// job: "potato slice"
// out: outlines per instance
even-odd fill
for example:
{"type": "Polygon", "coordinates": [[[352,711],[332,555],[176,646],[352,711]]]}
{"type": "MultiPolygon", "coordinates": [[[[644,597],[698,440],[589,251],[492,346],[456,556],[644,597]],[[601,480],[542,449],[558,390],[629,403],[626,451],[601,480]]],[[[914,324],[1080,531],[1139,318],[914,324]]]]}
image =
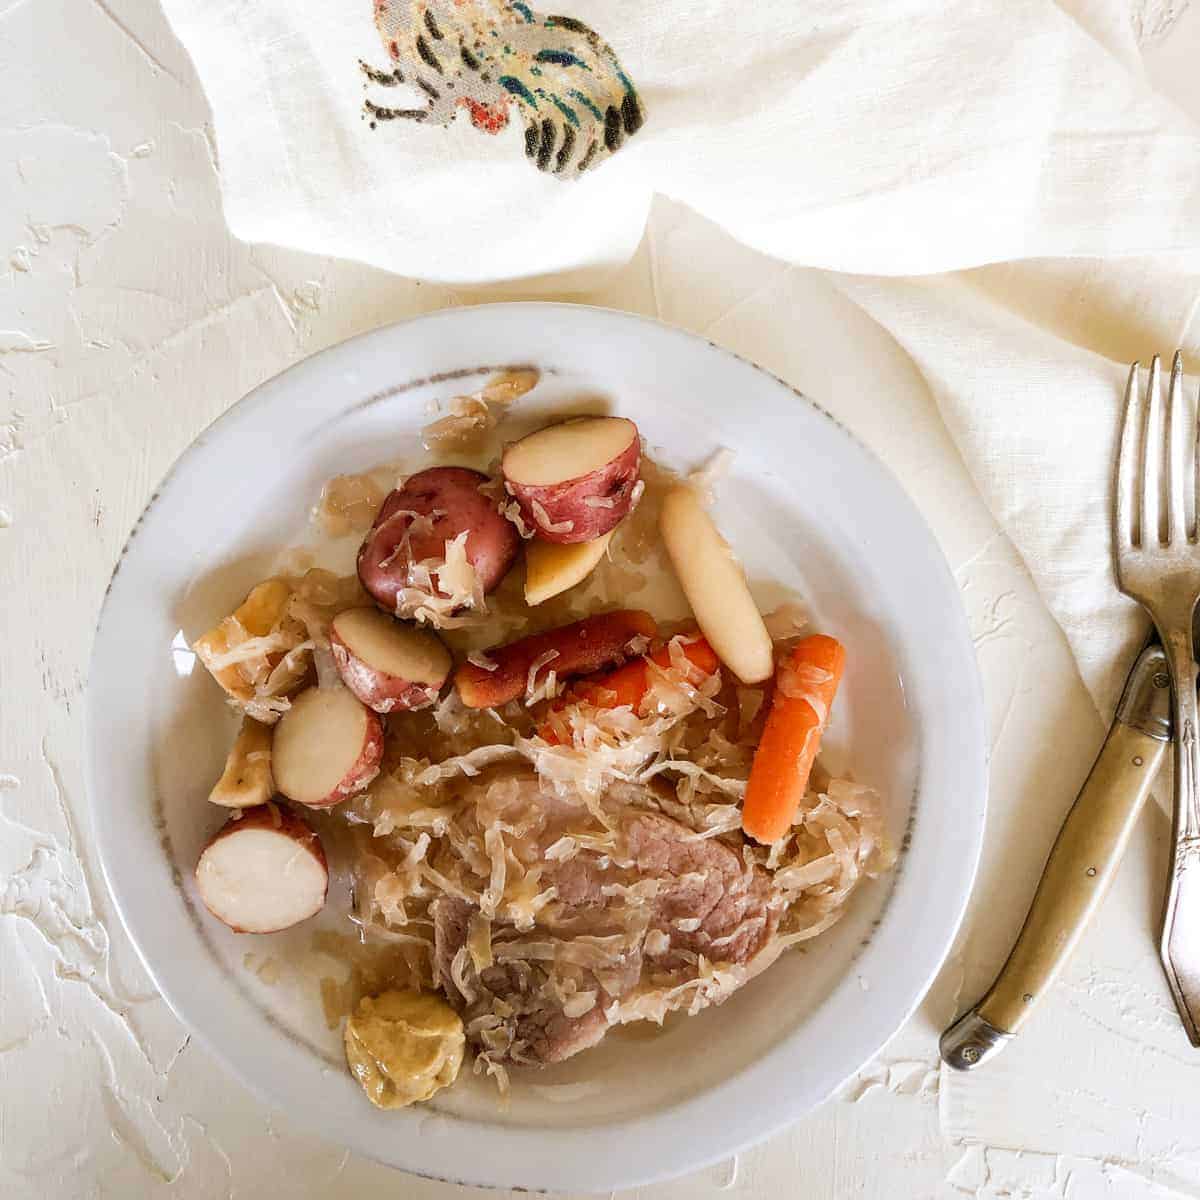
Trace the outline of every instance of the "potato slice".
{"type": "Polygon", "coordinates": [[[305,689],[293,702],[276,727],[273,746],[273,768],[277,787],[286,797],[311,807],[331,807],[363,788],[378,774],[384,743],[383,721],[364,705],[346,688],[339,684],[334,687],[305,689]]]}
{"type": "Polygon", "coordinates": [[[636,425],[627,419],[612,417],[584,417],[558,422],[529,435],[505,448],[501,464],[507,490],[516,498],[523,521],[545,541],[567,544],[591,541],[610,531],[629,513],[640,468],[640,438],[636,425]]]}
{"type": "Polygon", "coordinates": [[[334,618],[330,628],[330,644],[336,666],[343,681],[356,697],[375,711],[381,713],[427,706],[435,701],[452,667],[451,655],[438,637],[430,631],[399,622],[376,609],[357,608],[344,611],[334,618]]]}
{"type": "Polygon", "coordinates": [[[247,716],[229,753],[222,775],[210,793],[209,801],[223,807],[244,809],[267,803],[275,793],[271,765],[272,729],[247,716]]]}
{"type": "Polygon", "coordinates": [[[318,836],[298,815],[274,805],[265,805],[227,822],[208,843],[197,862],[195,877],[201,899],[212,915],[238,933],[268,933],[285,929],[316,914],[324,905],[328,888],[327,860],[318,836]]]}
{"type": "Polygon", "coordinates": [[[525,550],[525,598],[528,605],[535,606],[583,581],[603,557],[611,540],[612,530],[588,542],[569,544],[552,543],[536,538],[527,544],[525,550]]]}
{"type": "Polygon", "coordinates": [[[570,419],[550,425],[512,444],[505,452],[503,467],[506,479],[520,486],[545,486],[579,479],[601,469],[622,455],[637,436],[636,425],[625,418],[605,417],[584,417],[570,419]]]}
{"type": "Polygon", "coordinates": [[[731,548],[721,535],[692,487],[681,485],[669,490],[663,501],[660,516],[660,529],[672,564],[703,634],[720,658],[744,684],[754,684],[769,678],[773,670],[772,642],[746,582],[745,575],[731,548]]]}

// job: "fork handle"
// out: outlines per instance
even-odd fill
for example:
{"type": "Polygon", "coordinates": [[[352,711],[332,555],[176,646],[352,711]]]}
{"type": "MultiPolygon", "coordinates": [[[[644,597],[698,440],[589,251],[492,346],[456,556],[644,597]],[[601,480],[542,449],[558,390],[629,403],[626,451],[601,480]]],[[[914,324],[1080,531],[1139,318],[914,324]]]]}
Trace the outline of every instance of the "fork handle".
{"type": "Polygon", "coordinates": [[[1200,1047],[1200,807],[1200,790],[1197,783],[1197,731],[1200,726],[1197,699],[1197,673],[1189,612],[1187,622],[1178,624],[1170,633],[1160,629],[1172,679],[1173,729],[1178,732],[1174,740],[1174,792],[1171,865],[1164,907],[1160,955],[1172,995],[1191,1045],[1200,1047]]]}

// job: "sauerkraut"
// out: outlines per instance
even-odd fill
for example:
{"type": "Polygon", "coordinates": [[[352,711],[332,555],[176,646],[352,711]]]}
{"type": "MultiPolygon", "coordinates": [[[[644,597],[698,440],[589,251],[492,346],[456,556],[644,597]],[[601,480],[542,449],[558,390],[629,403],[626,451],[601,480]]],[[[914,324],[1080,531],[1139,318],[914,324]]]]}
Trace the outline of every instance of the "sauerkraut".
{"type": "Polygon", "coordinates": [[[290,706],[290,697],[304,686],[322,666],[332,671],[332,665],[320,657],[329,653],[328,625],[339,612],[367,602],[357,577],[342,577],[314,567],[298,577],[278,577],[257,585],[234,612],[193,644],[196,654],[225,690],[230,701],[240,712],[266,724],[274,724],[290,706]]]}
{"type": "MultiPolygon", "coordinates": [[[[374,990],[440,991],[458,1011],[477,1074],[485,1072],[506,1092],[512,1065],[553,1062],[596,1043],[610,1026],[718,1005],[792,946],[822,934],[844,914],[856,888],[893,863],[880,798],[872,789],[817,767],[787,836],[763,846],[743,836],[741,803],[769,706],[765,686],[742,686],[727,672],[707,673],[684,653],[693,632],[664,639],[634,639],[627,655],[646,656],[646,689],[633,707],[597,683],[574,694],[556,673],[557,652],[547,652],[529,666],[523,697],[496,709],[468,710],[452,688],[429,709],[389,714],[383,768],[371,784],[328,817],[341,830],[353,869],[353,912],[364,947],[386,954],[387,971],[373,978],[374,990]]],[[[517,571],[486,598],[465,552],[466,534],[445,543],[444,555],[412,563],[395,615],[439,628],[458,657],[488,672],[499,667],[486,648],[620,604],[667,569],[656,526],[662,496],[679,478],[644,458],[632,509],[587,582],[531,610],[525,605],[517,571]]],[[[330,671],[328,625],[339,610],[369,602],[356,579],[311,569],[269,581],[195,647],[239,708],[263,721],[277,720],[296,690],[330,671]]],[[[426,432],[429,443],[459,448],[491,430],[507,403],[536,383],[536,372],[514,372],[451,404],[426,432]]],[[[326,489],[326,532],[361,527],[377,497],[348,476],[326,489]]],[[[807,699],[823,721],[822,673],[804,667],[787,671],[773,684],[787,697],[807,699]]],[[[363,995],[361,978],[322,983],[331,1028],[363,995]]],[[[765,618],[777,645],[798,637],[808,621],[802,608],[786,604],[765,618]]],[[[534,535],[494,472],[482,490],[525,538],[534,535]]],[[[691,482],[707,492],[728,463],[720,453],[691,482]]],[[[427,532],[433,517],[412,513],[409,532],[427,532]]],[[[565,532],[569,522],[552,525],[537,505],[532,515],[550,531],[565,532]]],[[[395,554],[410,550],[407,532],[395,554]]]]}
{"type": "Polygon", "coordinates": [[[429,450],[462,451],[477,448],[495,427],[511,405],[536,385],[541,374],[533,368],[519,368],[492,376],[477,392],[453,397],[447,402],[445,414],[425,427],[422,433],[423,444],[429,450]]]}
{"type": "Polygon", "coordinates": [[[390,555],[381,561],[380,566],[385,568],[397,560],[409,560],[404,587],[397,588],[394,611],[398,618],[412,620],[442,630],[479,626],[488,612],[483,588],[466,548],[469,532],[465,530],[452,539],[445,539],[442,554],[412,561],[413,535],[426,539],[432,534],[436,520],[446,514],[438,508],[427,514],[397,508],[391,517],[407,517],[400,537],[390,555]]]}
{"type": "Polygon", "coordinates": [[[422,748],[420,758],[398,750],[379,777],[346,807],[346,816],[364,831],[356,891],[357,917],[368,932],[414,938],[409,986],[442,987],[458,997],[478,1065],[504,1084],[512,1063],[547,1061],[595,1040],[611,1025],[637,1020],[661,1021],[673,1010],[692,1012],[722,1001],[794,944],[817,936],[840,918],[855,887],[891,864],[880,799],[869,787],[818,774],[788,836],[770,847],[753,844],[740,833],[740,803],[764,717],[762,689],[740,687],[689,663],[676,637],[667,669],[651,669],[652,684],[639,713],[563,697],[549,702],[540,690],[548,661],[530,670],[529,706],[516,701],[497,717],[445,700],[429,713],[407,714],[395,723],[395,745],[422,748]],[[646,865],[662,859],[661,845],[647,859],[630,830],[651,819],[677,831],[669,854],[703,856],[708,844],[725,865],[725,896],[757,896],[735,920],[707,929],[703,905],[663,918],[682,895],[711,886],[713,865],[663,876],[646,865]],[[461,940],[439,969],[439,928],[447,926],[446,903],[462,916],[461,940]]]}

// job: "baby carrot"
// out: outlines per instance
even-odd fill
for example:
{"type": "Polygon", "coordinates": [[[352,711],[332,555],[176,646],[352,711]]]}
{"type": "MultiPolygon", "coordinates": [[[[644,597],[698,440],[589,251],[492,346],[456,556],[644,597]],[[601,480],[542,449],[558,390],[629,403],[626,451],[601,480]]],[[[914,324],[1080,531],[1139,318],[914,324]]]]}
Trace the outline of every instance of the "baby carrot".
{"type": "Polygon", "coordinates": [[[751,837],[764,845],[778,840],[788,833],[804,794],[845,663],[845,649],[836,639],[821,634],[804,638],[788,651],[778,666],[774,693],[762,736],[755,753],[743,805],[742,829],[751,837]]]}
{"type": "MultiPolygon", "coordinates": [[[[652,654],[636,659],[612,671],[584,679],[575,683],[568,694],[553,707],[560,712],[569,702],[582,700],[601,708],[631,707],[635,714],[639,713],[641,705],[651,685],[650,663],[664,670],[671,667],[670,643],[652,654]]],[[[704,638],[697,636],[694,640],[682,643],[683,653],[690,663],[706,674],[711,674],[719,670],[720,664],[715,652],[704,638]]],[[[558,739],[550,723],[546,723],[540,731],[542,738],[557,745],[558,739]]]]}
{"type": "Polygon", "coordinates": [[[455,686],[464,705],[471,709],[498,706],[520,697],[530,683],[528,676],[536,661],[549,651],[555,652],[547,666],[561,679],[609,667],[625,658],[627,643],[636,637],[651,638],[657,634],[657,624],[649,613],[639,610],[619,610],[592,615],[572,624],[538,633],[486,651],[495,665],[489,670],[469,661],[459,665],[454,676],[455,686]]]}
{"type": "MultiPolygon", "coordinates": [[[[579,681],[572,690],[573,698],[586,700],[600,707],[615,708],[627,704],[637,713],[651,683],[649,662],[666,671],[672,665],[669,644],[654,653],[631,662],[605,675],[579,681]],[[602,693],[612,693],[611,697],[602,693]]],[[[683,652],[688,661],[706,674],[711,674],[719,668],[719,662],[709,643],[699,636],[696,640],[682,644],[683,652]]]]}

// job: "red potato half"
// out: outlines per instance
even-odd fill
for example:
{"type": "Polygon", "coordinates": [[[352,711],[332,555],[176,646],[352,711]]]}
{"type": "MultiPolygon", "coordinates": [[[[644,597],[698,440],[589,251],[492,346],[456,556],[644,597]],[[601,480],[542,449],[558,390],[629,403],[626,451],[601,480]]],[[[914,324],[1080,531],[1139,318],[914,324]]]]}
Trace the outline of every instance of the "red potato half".
{"type": "Polygon", "coordinates": [[[339,685],[325,688],[312,687],[299,694],[275,728],[272,763],[277,789],[290,799],[313,808],[331,807],[366,787],[379,771],[384,745],[384,726],[379,716],[361,703],[348,689],[339,685]]]}
{"type": "Polygon", "coordinates": [[[460,467],[435,467],[414,474],[386,498],[358,554],[357,569],[364,588],[382,608],[395,613],[398,592],[409,585],[409,563],[445,556],[445,544],[467,531],[466,555],[485,594],[496,587],[512,565],[520,545],[520,537],[513,525],[497,511],[496,503],[478,490],[489,478],[480,472],[460,467]],[[407,553],[401,542],[413,524],[412,512],[432,519],[432,528],[412,530],[407,553]]]}
{"type": "Polygon", "coordinates": [[[455,674],[455,686],[464,705],[471,708],[494,707],[515,699],[525,693],[533,665],[553,651],[555,656],[546,659],[534,682],[539,684],[552,669],[560,679],[597,671],[629,658],[628,643],[636,637],[653,638],[657,633],[656,621],[649,613],[638,610],[620,610],[593,616],[486,651],[486,657],[497,665],[490,670],[470,662],[461,664],[455,674]]]}
{"type": "Polygon", "coordinates": [[[363,703],[378,713],[421,708],[434,702],[452,667],[451,655],[439,638],[430,631],[400,623],[378,609],[358,608],[343,611],[333,619],[330,629],[330,645],[336,667],[347,688],[363,703]]]}
{"type": "Polygon", "coordinates": [[[201,899],[212,915],[237,933],[270,933],[286,929],[318,913],[325,903],[329,882],[326,856],[318,836],[300,816],[269,803],[228,821],[207,844],[197,863],[195,878],[201,899]]]}
{"type": "Polygon", "coordinates": [[[544,428],[506,447],[501,465],[507,489],[517,501],[524,521],[544,540],[564,544],[591,541],[610,531],[626,516],[630,508],[640,466],[640,438],[636,425],[627,419],[611,417],[586,417],[567,420],[544,428]]]}

